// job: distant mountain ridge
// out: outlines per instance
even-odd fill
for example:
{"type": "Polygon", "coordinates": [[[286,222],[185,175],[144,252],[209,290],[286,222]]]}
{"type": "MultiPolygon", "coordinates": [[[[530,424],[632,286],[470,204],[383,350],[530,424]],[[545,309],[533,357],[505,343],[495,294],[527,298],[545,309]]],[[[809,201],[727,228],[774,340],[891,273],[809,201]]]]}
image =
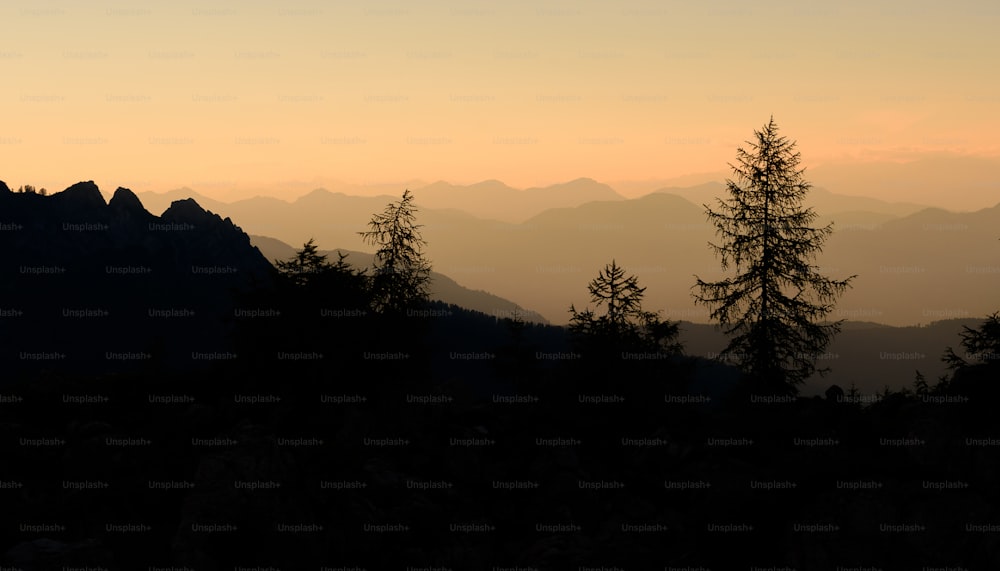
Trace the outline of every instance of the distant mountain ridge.
{"type": "MultiPolygon", "coordinates": [[[[930,207],[925,205],[906,202],[890,202],[869,197],[846,195],[832,192],[822,187],[811,187],[804,201],[805,206],[814,208],[818,214],[829,216],[847,212],[863,212],[896,217],[906,216],[930,207]]],[[[716,197],[725,197],[727,186],[716,181],[688,187],[664,187],[654,191],[658,193],[679,195],[698,205],[705,203],[714,206],[716,197]]]]}
{"type": "MultiPolygon", "coordinates": [[[[461,210],[478,218],[501,221],[508,223],[517,223],[550,208],[579,206],[588,202],[601,200],[618,201],[626,199],[607,185],[585,177],[564,183],[524,189],[516,189],[496,180],[489,180],[469,185],[456,185],[443,181],[409,188],[419,199],[419,204],[424,208],[461,210]]],[[[186,187],[162,193],[145,192],[140,196],[153,212],[165,207],[168,201],[184,198],[194,198],[209,209],[236,208],[245,210],[268,205],[280,208],[284,205],[301,205],[323,200],[323,196],[351,197],[368,204],[384,204],[386,200],[395,199],[394,195],[359,196],[317,188],[290,202],[261,195],[228,203],[219,202],[186,187]]]]}
{"type": "MultiPolygon", "coordinates": [[[[695,275],[715,279],[723,275],[707,243],[716,239],[700,202],[710,203],[721,183],[674,190],[689,197],[658,191],[637,198],[601,200],[546,209],[517,224],[477,217],[461,210],[426,207],[419,192],[414,193],[433,266],[473,290],[484,290],[539,312],[553,323],[566,323],[569,304],[586,305],[586,285],[613,257],[647,287],[645,306],[673,319],[708,320],[706,308],[694,306],[690,293],[695,275]]],[[[996,308],[995,292],[1000,288],[1000,255],[996,230],[1000,225],[1000,207],[954,213],[906,203],[889,203],[861,197],[846,197],[815,188],[807,201],[818,213],[817,226],[834,221],[834,231],[815,263],[831,277],[860,276],[835,307],[834,317],[875,321],[904,327],[940,319],[985,316],[996,308]]],[[[237,219],[253,234],[271,236],[290,244],[300,244],[313,236],[319,244],[357,251],[366,249],[357,232],[365,230],[370,216],[398,197],[358,197],[318,190],[292,203],[266,198],[219,205],[220,210],[237,219]]]]}
{"type": "MultiPolygon", "coordinates": [[[[816,189],[828,189],[840,194],[861,197],[876,197],[889,203],[913,203],[946,208],[958,211],[972,211],[992,206],[992,201],[982,199],[987,196],[1000,197],[1000,156],[979,156],[945,153],[906,157],[906,152],[895,156],[875,157],[863,160],[845,158],[841,160],[831,159],[806,167],[805,178],[816,189]]],[[[607,182],[623,195],[632,198],[663,188],[684,188],[702,185],[710,181],[717,185],[734,175],[730,169],[714,170],[666,178],[650,178],[643,180],[616,180],[607,182]]]]}

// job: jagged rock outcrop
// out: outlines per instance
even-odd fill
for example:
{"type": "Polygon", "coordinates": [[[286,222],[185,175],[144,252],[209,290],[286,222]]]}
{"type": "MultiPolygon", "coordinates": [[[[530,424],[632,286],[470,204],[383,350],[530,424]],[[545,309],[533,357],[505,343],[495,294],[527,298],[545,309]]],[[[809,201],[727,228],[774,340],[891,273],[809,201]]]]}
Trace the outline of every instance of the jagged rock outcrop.
{"type": "Polygon", "coordinates": [[[97,185],[91,180],[74,184],[63,191],[52,195],[49,200],[52,204],[65,212],[70,213],[76,212],[81,216],[97,215],[103,218],[107,214],[103,209],[107,205],[97,185]]]}
{"type": "Polygon", "coordinates": [[[109,208],[115,213],[133,216],[135,215],[152,217],[152,215],[146,211],[138,197],[130,190],[120,186],[115,192],[112,198],[108,203],[109,208]]]}
{"type": "Polygon", "coordinates": [[[9,230],[0,233],[0,293],[11,310],[24,319],[0,322],[0,342],[9,349],[0,359],[23,371],[50,368],[80,369],[85,364],[100,368],[165,361],[191,365],[191,351],[213,352],[225,348],[227,321],[233,315],[233,293],[267,283],[273,268],[238,226],[202,209],[194,200],[179,201],[160,218],[148,212],[130,189],[118,188],[107,203],[96,184],[86,180],[50,196],[25,193],[0,193],[6,197],[1,220],[9,230]],[[38,357],[22,358],[21,353],[38,357]]]}

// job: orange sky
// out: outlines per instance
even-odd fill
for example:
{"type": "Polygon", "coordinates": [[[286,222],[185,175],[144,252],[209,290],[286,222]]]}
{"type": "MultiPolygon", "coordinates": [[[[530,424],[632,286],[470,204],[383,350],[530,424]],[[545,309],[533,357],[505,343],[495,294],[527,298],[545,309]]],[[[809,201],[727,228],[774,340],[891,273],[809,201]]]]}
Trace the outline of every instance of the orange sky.
{"type": "MultiPolygon", "coordinates": [[[[119,186],[158,191],[187,186],[225,200],[251,188],[295,195],[286,182],[367,184],[420,179],[469,183],[493,178],[521,188],[589,177],[604,181],[657,179],[724,170],[743,141],[773,113],[784,134],[797,141],[806,166],[951,154],[995,157],[1000,155],[1000,75],[995,73],[1000,5],[984,1],[822,3],[797,1],[745,2],[528,2],[330,3],[306,0],[284,4],[259,2],[29,2],[18,0],[0,6],[0,74],[5,88],[0,93],[0,181],[59,189],[91,178],[107,191],[119,186]]],[[[969,202],[996,204],[997,187],[975,183],[969,202]]]]}

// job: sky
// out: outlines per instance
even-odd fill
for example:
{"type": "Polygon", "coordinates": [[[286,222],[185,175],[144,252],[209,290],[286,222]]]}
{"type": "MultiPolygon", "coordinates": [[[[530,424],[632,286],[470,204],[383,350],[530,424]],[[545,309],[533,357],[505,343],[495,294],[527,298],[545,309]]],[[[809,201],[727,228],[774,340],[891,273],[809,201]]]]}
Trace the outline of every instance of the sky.
{"type": "MultiPolygon", "coordinates": [[[[408,2],[226,2],[14,1],[0,5],[0,77],[0,180],[57,190],[80,180],[94,180],[105,190],[124,185],[137,191],[163,191],[185,186],[221,200],[264,189],[279,197],[305,185],[372,185],[417,180],[467,184],[494,178],[516,187],[542,186],[583,177],[604,181],[662,180],[726,170],[738,147],[773,115],[783,134],[796,142],[806,167],[820,169],[949,157],[1000,158],[1000,74],[995,73],[1000,46],[1000,4],[981,0],[872,2],[738,1],[506,2],[448,1],[408,2]]],[[[984,183],[981,172],[961,190],[968,204],[995,205],[1000,184],[984,183]]],[[[881,198],[905,199],[905,189],[881,190],[876,186],[863,191],[881,198]]]]}

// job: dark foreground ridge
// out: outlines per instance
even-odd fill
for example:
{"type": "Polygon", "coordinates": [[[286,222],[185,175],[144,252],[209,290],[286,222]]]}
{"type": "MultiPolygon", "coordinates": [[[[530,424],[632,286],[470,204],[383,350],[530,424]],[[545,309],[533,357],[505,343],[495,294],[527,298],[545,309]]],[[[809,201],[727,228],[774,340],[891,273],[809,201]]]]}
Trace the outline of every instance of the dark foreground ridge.
{"type": "Polygon", "coordinates": [[[0,191],[0,276],[3,304],[10,317],[0,323],[3,368],[10,374],[43,370],[71,372],[120,370],[182,364],[189,345],[207,353],[228,351],[226,318],[234,309],[233,293],[267,285],[273,267],[233,222],[206,211],[192,200],[175,201],[160,217],[148,213],[132,191],[119,187],[107,204],[94,182],[81,182],[50,196],[0,191]]]}
{"type": "Polygon", "coordinates": [[[393,316],[373,313],[348,269],[292,281],[269,265],[239,228],[189,201],[178,201],[159,218],[148,213],[130,191],[120,188],[107,205],[92,182],[49,196],[10,193],[0,185],[3,374],[0,378],[0,552],[3,569],[437,569],[998,569],[1000,445],[996,359],[959,368],[946,382],[916,384],[912,391],[861,394],[832,387],[822,399],[747,393],[734,368],[672,352],[607,345],[575,345],[562,329],[489,316],[436,302],[393,316]]]}

